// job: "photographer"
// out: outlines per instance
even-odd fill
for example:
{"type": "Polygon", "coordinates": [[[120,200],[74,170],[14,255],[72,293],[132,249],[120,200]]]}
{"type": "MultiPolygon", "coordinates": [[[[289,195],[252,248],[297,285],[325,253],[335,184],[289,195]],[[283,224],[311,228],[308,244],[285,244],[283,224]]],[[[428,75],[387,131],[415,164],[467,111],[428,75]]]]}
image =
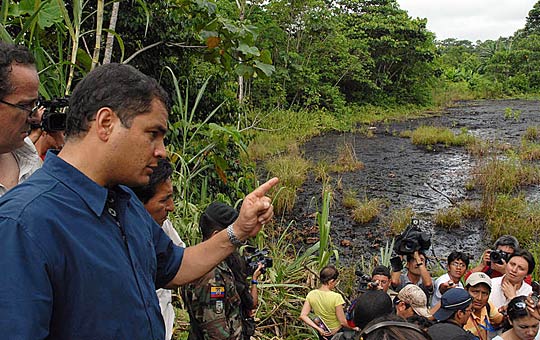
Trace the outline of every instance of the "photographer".
{"type": "MultiPolygon", "coordinates": [[[[252,314],[258,303],[258,293],[257,289],[258,279],[264,269],[263,265],[259,264],[252,275],[251,286],[247,283],[247,264],[237,251],[232,254],[201,278],[182,287],[181,293],[190,317],[190,331],[188,339],[195,340],[223,339],[238,340],[250,339],[256,329],[252,314]]],[[[200,218],[199,225],[204,241],[208,240],[236,220],[238,214],[236,210],[228,205],[220,202],[214,202],[208,206],[200,218]]]]}
{"type": "Polygon", "coordinates": [[[2,129],[0,136],[0,197],[16,185],[24,181],[42,165],[34,146],[26,133],[30,130],[30,123],[37,119],[38,107],[37,108],[39,80],[34,57],[26,47],[0,42],[0,93],[0,125],[2,129]]]}
{"type": "Polygon", "coordinates": [[[425,292],[427,298],[429,298],[433,292],[433,282],[430,273],[426,267],[427,258],[424,254],[417,250],[412,254],[406,255],[406,271],[402,272],[403,269],[402,256],[397,256],[391,259],[392,271],[391,286],[397,293],[406,285],[410,283],[417,285],[425,292]]]}
{"type": "MultiPolygon", "coordinates": [[[[503,235],[497,239],[493,245],[492,249],[488,249],[483,252],[481,262],[475,267],[465,274],[466,279],[472,272],[484,272],[491,278],[499,277],[504,275],[506,270],[506,264],[510,255],[514,253],[515,249],[519,248],[519,242],[514,236],[508,235],[503,235]]],[[[528,277],[527,283],[531,284],[531,279],[528,277]]]]}

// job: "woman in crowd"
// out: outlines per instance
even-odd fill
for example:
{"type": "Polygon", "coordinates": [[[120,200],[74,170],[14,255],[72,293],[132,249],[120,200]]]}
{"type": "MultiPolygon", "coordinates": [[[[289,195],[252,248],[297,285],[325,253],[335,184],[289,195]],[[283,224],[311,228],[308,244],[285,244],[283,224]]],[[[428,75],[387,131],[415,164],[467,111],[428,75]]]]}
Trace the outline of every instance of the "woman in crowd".
{"type": "Polygon", "coordinates": [[[345,302],[341,294],[333,291],[339,281],[338,279],[339,273],[334,266],[326,266],[321,271],[319,276],[321,283],[320,288],[310,291],[307,296],[300,315],[300,319],[305,323],[317,331],[320,339],[324,340],[329,339],[343,328],[358,330],[357,326],[353,328],[348,325],[343,308],[345,302]],[[309,313],[313,310],[314,314],[323,322],[316,322],[309,317],[309,313]]]}
{"type": "Polygon", "coordinates": [[[517,296],[510,301],[507,307],[507,314],[509,323],[512,328],[506,331],[500,336],[493,338],[493,340],[536,340],[540,339],[538,336],[540,321],[532,315],[527,307],[526,296],[517,296]]]}

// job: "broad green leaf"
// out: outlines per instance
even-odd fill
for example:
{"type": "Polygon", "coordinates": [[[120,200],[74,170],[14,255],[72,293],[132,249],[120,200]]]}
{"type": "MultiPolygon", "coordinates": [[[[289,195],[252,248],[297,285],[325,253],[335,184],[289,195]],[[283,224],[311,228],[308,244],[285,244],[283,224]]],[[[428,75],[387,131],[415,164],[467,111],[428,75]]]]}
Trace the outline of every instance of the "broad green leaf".
{"type": "Polygon", "coordinates": [[[272,65],[267,64],[257,60],[255,62],[255,68],[259,69],[260,70],[267,76],[271,76],[274,71],[275,73],[275,67],[272,65]]]}
{"type": "Polygon", "coordinates": [[[250,55],[259,56],[260,54],[259,50],[257,47],[253,46],[248,46],[247,44],[241,43],[240,44],[236,49],[246,55],[250,55]]]}
{"type": "Polygon", "coordinates": [[[240,64],[236,66],[235,71],[237,75],[241,76],[248,77],[248,78],[252,76],[254,72],[254,68],[251,66],[244,64],[240,64]]]}

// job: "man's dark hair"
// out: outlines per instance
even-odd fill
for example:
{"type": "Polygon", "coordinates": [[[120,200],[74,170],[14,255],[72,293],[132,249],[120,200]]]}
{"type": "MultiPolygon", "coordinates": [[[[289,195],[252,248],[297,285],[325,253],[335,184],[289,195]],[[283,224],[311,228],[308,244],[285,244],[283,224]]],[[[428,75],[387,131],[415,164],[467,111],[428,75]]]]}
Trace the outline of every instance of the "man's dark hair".
{"type": "Polygon", "coordinates": [[[456,251],[454,251],[450,253],[447,259],[447,264],[450,265],[450,263],[456,260],[460,260],[464,262],[467,268],[469,264],[469,259],[468,255],[462,252],[456,251]]]}
{"type": "Polygon", "coordinates": [[[112,63],[97,67],[82,79],[75,88],[70,98],[65,132],[66,138],[79,135],[88,131],[90,122],[95,119],[95,115],[100,108],[109,107],[116,113],[123,125],[129,128],[135,116],[149,112],[154,99],[161,101],[168,112],[170,110],[170,101],[168,95],[155,79],[144,74],[129,65],[112,63]]]}
{"type": "Polygon", "coordinates": [[[35,66],[35,59],[31,52],[24,45],[15,45],[0,41],[0,80],[0,99],[2,99],[13,91],[12,85],[10,79],[10,75],[13,63],[16,63],[24,65],[35,66]]]}
{"type": "Polygon", "coordinates": [[[238,212],[234,208],[227,204],[220,202],[213,202],[208,206],[200,217],[199,222],[199,226],[204,240],[209,239],[215,231],[220,231],[226,228],[235,221],[238,216],[238,212]]]}
{"type": "Polygon", "coordinates": [[[524,249],[520,248],[516,248],[513,254],[510,254],[508,261],[509,262],[511,258],[519,256],[520,257],[522,257],[527,261],[528,265],[528,272],[526,273],[530,274],[532,273],[535,267],[535,260],[532,254],[528,251],[524,249]]]}
{"type": "Polygon", "coordinates": [[[319,277],[322,284],[328,284],[329,280],[334,280],[338,278],[339,274],[338,270],[333,266],[330,265],[323,268],[320,272],[320,273],[319,277]]]}
{"type": "Polygon", "coordinates": [[[139,187],[133,187],[132,189],[142,203],[145,204],[156,194],[157,187],[171,177],[173,170],[171,165],[169,161],[165,159],[159,159],[157,167],[151,168],[154,170],[150,176],[149,184],[139,187]]]}
{"type": "Polygon", "coordinates": [[[372,320],[362,331],[362,339],[369,340],[431,340],[431,337],[427,334],[423,328],[411,322],[407,322],[395,314],[389,314],[372,320]]]}
{"type": "Polygon", "coordinates": [[[372,277],[376,275],[381,275],[391,278],[391,274],[389,268],[385,266],[381,265],[379,265],[374,268],[371,275],[372,277]]]}
{"type": "Polygon", "coordinates": [[[353,315],[354,324],[360,328],[364,328],[371,320],[392,313],[393,309],[392,302],[388,294],[380,290],[370,290],[359,296],[355,305],[353,315]]]}
{"type": "Polygon", "coordinates": [[[497,249],[497,247],[502,246],[508,246],[515,250],[515,249],[519,248],[519,242],[516,237],[515,237],[511,235],[502,235],[502,236],[498,238],[495,242],[493,246],[493,249],[497,249]]]}

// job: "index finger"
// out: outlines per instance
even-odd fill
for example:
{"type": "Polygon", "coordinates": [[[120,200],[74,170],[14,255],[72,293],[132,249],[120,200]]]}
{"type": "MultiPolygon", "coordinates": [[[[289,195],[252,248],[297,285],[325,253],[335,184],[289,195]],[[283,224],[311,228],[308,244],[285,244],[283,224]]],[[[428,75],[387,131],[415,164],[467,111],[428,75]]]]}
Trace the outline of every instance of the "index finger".
{"type": "Polygon", "coordinates": [[[252,194],[258,197],[264,197],[270,189],[276,185],[279,181],[278,177],[274,177],[261,185],[252,192],[252,194]]]}

